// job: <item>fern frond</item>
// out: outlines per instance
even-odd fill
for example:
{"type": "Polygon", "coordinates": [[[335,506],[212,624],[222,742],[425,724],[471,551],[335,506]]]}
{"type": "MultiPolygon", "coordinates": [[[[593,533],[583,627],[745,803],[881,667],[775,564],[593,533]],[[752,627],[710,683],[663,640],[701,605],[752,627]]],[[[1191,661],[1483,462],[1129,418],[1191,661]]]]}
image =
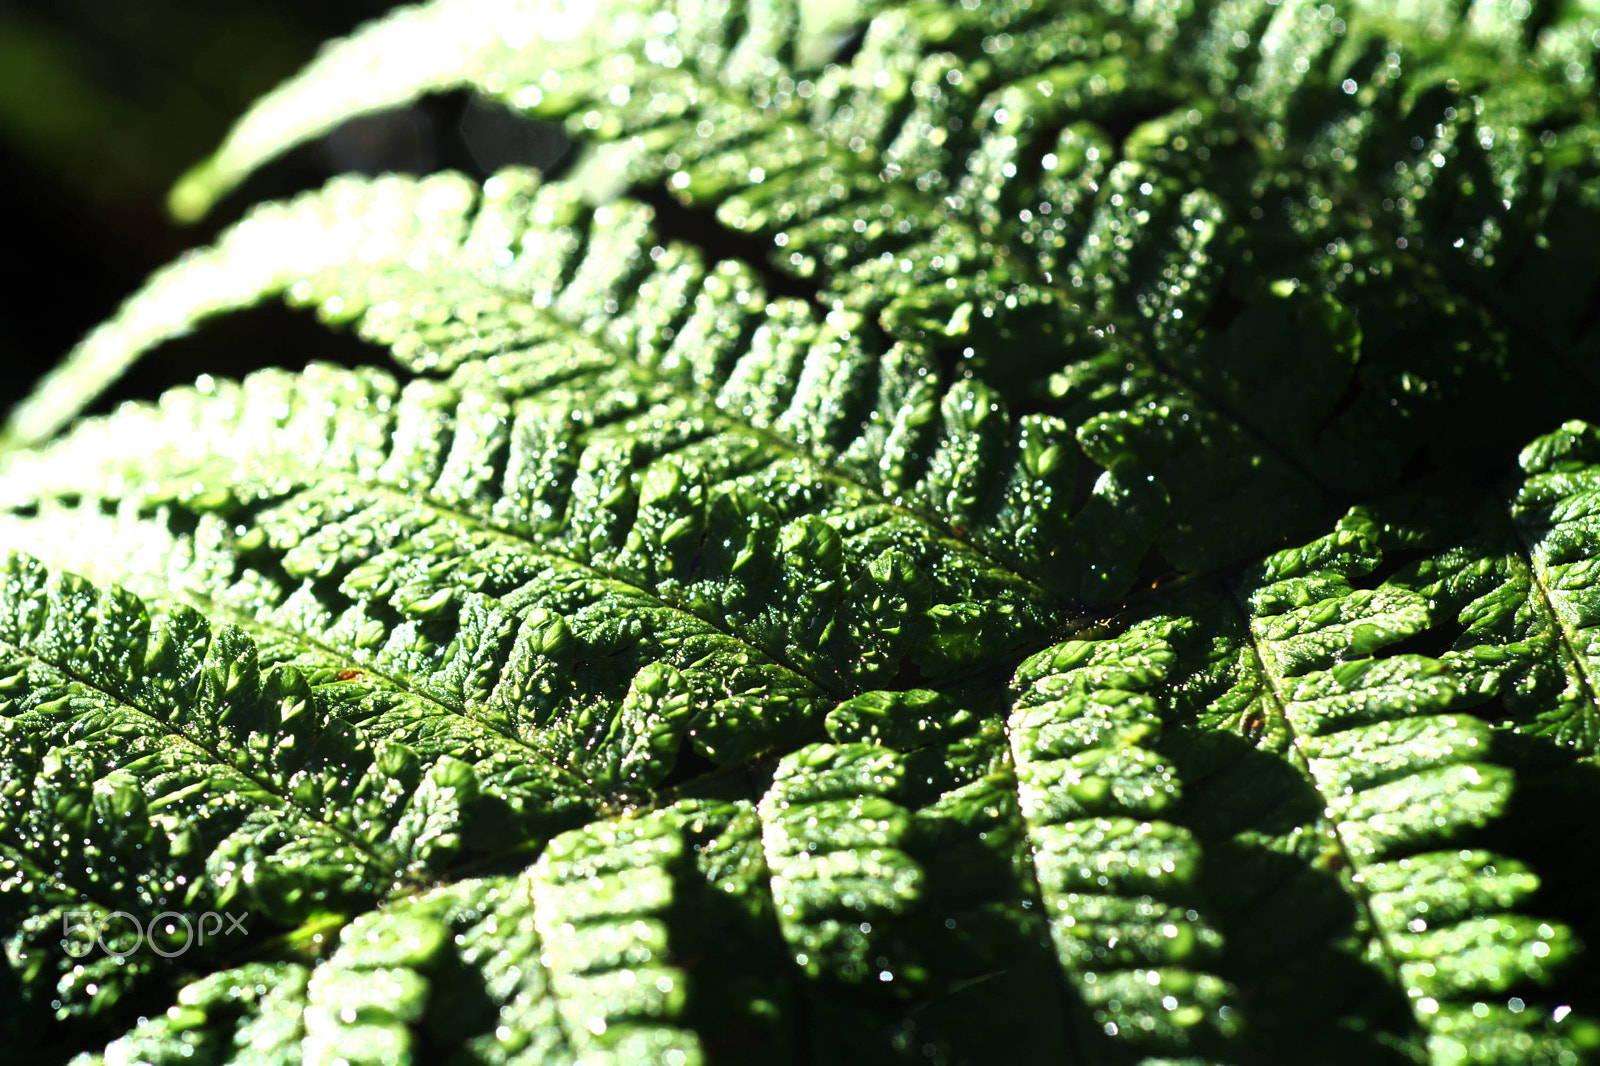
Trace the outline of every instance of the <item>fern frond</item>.
{"type": "Polygon", "coordinates": [[[1580,421],[1533,441],[1510,477],[1489,465],[1600,395],[1600,194],[1594,5],[1309,3],[616,3],[437,0],[358,32],[269,99],[174,197],[194,215],[272,155],[352,114],[460,85],[566,125],[584,154],[571,173],[349,180],[264,208],[153,280],[14,413],[0,457],[0,540],[20,555],[0,566],[0,914],[6,939],[0,1037],[78,1061],[849,1062],[1376,1062],[1576,1065],[1600,1052],[1583,944],[1600,935],[1591,900],[1600,731],[1593,595],[1600,432],[1580,421]],[[281,296],[388,349],[395,367],[221,375],[94,419],[76,417],[128,365],[211,316],[281,296]],[[174,945],[185,913],[236,907],[256,925],[169,965],[84,940],[122,915],[171,919],[149,935],[174,945]]]}
{"type": "MultiPolygon", "coordinates": [[[[805,1008],[738,1007],[790,1047],[784,1026],[807,1025],[811,1047],[876,1047],[871,1020],[929,999],[960,996],[926,1018],[907,1013],[906,1046],[946,1046],[958,1058],[981,1056],[971,1018],[1007,1007],[1020,1018],[1062,1015],[1065,1025],[1030,1037],[1040,1056],[1070,1046],[1118,1061],[1125,1052],[1230,1057],[1227,1049],[1305,1038],[1283,996],[1342,1004],[1322,1021],[1329,1062],[1395,1045],[1435,1061],[1487,1061],[1558,1061],[1589,1043],[1589,1022],[1542,1005],[1536,988],[1554,979],[1574,950],[1564,925],[1524,909],[1539,881],[1522,862],[1471,842],[1506,815],[1511,780],[1488,725],[1461,712],[1483,698],[1439,661],[1386,649],[1431,627],[1428,600],[1399,577],[1364,590],[1349,584],[1380,563],[1373,521],[1355,515],[1333,536],[1272,557],[1232,595],[1196,588],[1167,610],[1114,636],[1067,642],[1028,661],[1003,702],[979,689],[867,693],[839,704],[825,718],[830,739],[782,758],[762,792],[728,807],[682,799],[635,822],[600,823],[553,840],[529,889],[548,973],[501,980],[500,1017],[515,1020],[472,1039],[486,1058],[508,1032],[549,1054],[564,1046],[629,1056],[639,1041],[693,1055],[718,1009],[656,990],[635,1006],[605,975],[669,959],[660,979],[679,989],[690,931],[721,927],[696,909],[736,894],[750,950],[793,959],[799,986],[760,995],[802,997],[805,1008]],[[679,885],[689,855],[734,887],[660,897],[654,864],[667,863],[679,885]],[[592,941],[614,962],[561,961],[592,941]],[[605,933],[614,891],[627,934],[605,933]],[[580,889],[558,889],[570,861],[580,889]]],[[[675,673],[661,666],[638,674],[616,722],[651,721],[675,673]]],[[[422,839],[408,828],[439,817],[400,815],[388,839],[422,839]]],[[[315,1000],[305,1003],[302,1040],[318,1040],[315,1000]]],[[[172,1040],[163,1023],[127,1039],[172,1040]]],[[[463,961],[492,976],[490,956],[473,953],[463,961]]],[[[513,809],[530,798],[502,785],[513,809]]],[[[223,1011],[220,1041],[239,1018],[223,1011]]]]}
{"type": "MultiPolygon", "coordinates": [[[[454,180],[344,182],[289,206],[265,210],[174,275],[174,285],[158,283],[130,305],[119,324],[141,321],[143,302],[160,303],[185,325],[219,309],[213,293],[224,287],[242,303],[284,291],[333,315],[356,318],[363,334],[390,347],[411,372],[449,376],[454,387],[553,392],[562,399],[611,386],[702,421],[746,450],[779,446],[830,480],[916,515],[946,532],[1003,521],[984,546],[998,552],[1005,543],[1038,574],[1051,532],[1042,518],[1073,491],[1075,449],[1059,421],[1030,415],[1009,426],[997,396],[974,382],[941,383],[933,354],[925,344],[889,344],[856,315],[822,313],[795,299],[768,299],[757,276],[737,263],[706,264],[691,247],[654,242],[650,207],[622,202],[590,211],[561,186],[543,186],[524,174],[491,178],[480,205],[454,180]],[[409,201],[426,222],[405,233],[395,222],[409,201]],[[237,284],[218,280],[248,261],[252,276],[237,284]],[[409,313],[422,305],[439,308],[421,320],[409,313]],[[984,488],[992,479],[1004,486],[999,495],[984,488]]],[[[139,329],[105,328],[106,345],[132,358],[153,343],[139,329]]],[[[605,415],[619,419],[629,413],[607,398],[605,415]]]]}
{"type": "Polygon", "coordinates": [[[1195,907],[1201,851],[1190,830],[1161,817],[1181,794],[1177,775],[1155,750],[1162,728],[1159,706],[1145,693],[1164,684],[1173,656],[1158,625],[1153,632],[1132,631],[1107,642],[1072,642],[1046,651],[1021,666],[1015,684],[1019,697],[1007,724],[1020,798],[1046,918],[1059,958],[1098,1028],[1108,1037],[1135,1042],[1155,1054],[1214,1048],[1237,1027],[1236,991],[1214,973],[1222,939],[1195,907]]]}
{"type": "MultiPolygon", "coordinates": [[[[762,3],[745,10],[596,10],[645,46],[642,61],[593,63],[558,43],[512,53],[498,31],[479,34],[485,55],[463,60],[462,76],[539,113],[569,118],[624,181],[660,202],[662,182],[694,210],[715,210],[720,225],[772,242],[767,275],[904,342],[992,388],[1000,399],[1048,410],[1076,437],[1086,484],[1108,469],[1116,480],[1082,519],[1069,570],[1093,566],[1099,599],[1123,593],[1148,536],[1179,569],[1237,561],[1323,519],[1338,501],[1393,485],[1410,458],[1445,433],[1490,422],[1509,445],[1546,428],[1545,394],[1600,395],[1599,332],[1585,309],[1597,275],[1586,251],[1600,230],[1596,159],[1581,134],[1595,104],[1546,54],[1590,25],[1581,9],[1561,13],[1535,42],[1522,42],[1513,20],[1395,15],[1363,5],[1330,20],[1316,6],[1248,4],[1061,13],[1019,4],[946,11],[890,4],[875,12],[850,60],[797,81],[786,48],[769,49],[772,71],[752,59],[813,7],[762,3]],[[1390,33],[1405,30],[1412,77],[1393,72],[1390,33]],[[1096,514],[1112,502],[1134,522],[1113,534],[1096,514]],[[1258,53],[1259,39],[1280,43],[1308,69],[1258,53]],[[1499,76],[1508,55],[1527,55],[1514,77],[1499,76]]],[[[240,253],[256,273],[223,281],[197,268],[187,311],[149,296],[126,309],[127,335],[95,336],[12,422],[14,442],[43,440],[139,350],[198,316],[316,273],[312,249],[368,262],[432,247],[367,236],[357,252],[330,233],[284,255],[289,227],[240,253]]],[[[533,224],[556,227],[537,255],[579,253],[591,227],[581,175],[548,193],[533,224]]],[[[641,270],[601,258],[564,305],[592,329],[641,270]]],[[[320,104],[346,73],[332,57],[282,97],[320,104]]],[[[452,4],[410,10],[393,28],[471,22],[452,4]]],[[[484,302],[470,332],[494,344],[518,333],[484,302]]],[[[567,280],[555,263],[520,279],[554,301],[567,280]]],[[[453,223],[422,203],[422,227],[449,243],[453,223]]],[[[676,303],[676,287],[641,292],[657,318],[676,303]]],[[[515,255],[525,224],[508,217],[496,251],[515,255]]],[[[417,230],[417,220],[388,218],[397,234],[417,230]]],[[[339,318],[349,294],[327,291],[339,318]]],[[[358,34],[349,55],[378,47],[358,34]]],[[[438,199],[470,196],[440,183],[438,199]]],[[[613,208],[641,226],[637,207],[613,208]]]]}
{"type": "Polygon", "coordinates": [[[581,820],[589,810],[569,776],[449,724],[426,739],[389,726],[362,694],[266,660],[238,628],[211,629],[194,613],[179,608],[154,631],[140,602],[117,590],[98,592],[79,579],[50,574],[29,559],[12,557],[0,585],[0,643],[6,662],[6,815],[0,843],[8,868],[26,873],[33,892],[8,897],[9,958],[30,985],[55,986],[61,1013],[108,1009],[152,969],[146,957],[125,967],[117,956],[74,966],[96,942],[92,929],[119,914],[141,916],[229,907],[285,922],[374,900],[399,882],[429,877],[472,852],[502,848],[536,826],[553,828],[581,820]]]}
{"type": "MultiPolygon", "coordinates": [[[[1484,698],[1461,685],[1446,662],[1388,650],[1434,625],[1426,599],[1398,580],[1363,589],[1350,584],[1379,564],[1371,525],[1354,520],[1330,538],[1270,558],[1231,597],[1196,590],[1118,637],[1065,644],[1031,660],[1022,672],[1048,700],[1023,696],[1010,723],[1025,806],[1036,832],[1095,841],[1073,853],[1116,858],[1144,895],[1145,932],[1086,926],[1081,896],[1064,897],[1056,923],[1057,943],[1109,945],[1149,943],[1155,965],[1172,956],[1188,962],[1197,944],[1217,944],[1216,933],[1193,922],[1209,903],[1232,912],[1221,924],[1220,978],[1253,991],[1241,1025],[1286,1025],[1308,1039],[1298,1008],[1270,990],[1349,1003],[1345,1034],[1317,1031],[1317,1061],[1339,1062],[1381,1054],[1352,1034],[1409,1047],[1428,1061],[1555,1061],[1573,1052],[1554,1024],[1568,1013],[1529,1006],[1571,951],[1572,933],[1559,923],[1520,913],[1538,881],[1515,859],[1461,846],[1506,814],[1513,773],[1497,762],[1491,725],[1460,712],[1484,698]],[[1165,895],[1181,888],[1199,903],[1187,911],[1165,895]],[[1056,788],[1028,801],[1029,780],[1056,788]],[[1108,851],[1121,826],[1130,843],[1108,851]],[[1511,1011],[1493,997],[1517,992],[1511,1011]],[[1204,783],[1178,792],[1182,779],[1204,783]]],[[[1040,866],[1047,899],[1053,864],[1040,866]]],[[[1573,1039],[1585,1046],[1589,1030],[1580,1024],[1573,1039]]],[[[1039,862],[1055,850],[1041,842],[1039,862]]]]}
{"type": "MultiPolygon", "coordinates": [[[[851,583],[894,578],[895,596],[933,596],[933,633],[900,632],[895,643],[862,659],[855,672],[892,670],[920,640],[919,665],[946,673],[1019,638],[1053,601],[1070,562],[1051,541],[1072,486],[1071,439],[1052,418],[1028,415],[1010,427],[994,395],[964,380],[939,395],[930,356],[904,343],[883,351],[867,328],[820,318],[793,301],[767,302],[754,278],[731,266],[706,273],[683,248],[654,268],[639,213],[603,208],[584,253],[566,263],[533,241],[570,241],[570,231],[533,228],[522,240],[528,270],[559,271],[573,279],[556,293],[512,276],[488,286],[451,271],[459,289],[450,320],[419,325],[392,312],[432,296],[441,279],[408,266],[347,279],[319,278],[345,295],[325,295],[350,311],[367,307],[362,328],[384,338],[413,366],[454,370],[445,386],[413,384],[401,398],[388,380],[315,373],[303,379],[267,376],[168,406],[170,413],[133,413],[11,468],[19,505],[36,486],[116,500],[131,488],[151,505],[171,497],[167,488],[145,493],[155,473],[201,510],[275,500],[297,482],[317,489],[331,520],[354,513],[357,503],[330,491],[329,463],[344,464],[359,495],[375,477],[394,508],[407,493],[426,488],[438,521],[463,510],[485,525],[483,538],[545,544],[554,559],[642,589],[722,629],[749,616],[769,653],[808,655],[807,642],[789,639],[780,598],[763,622],[755,593],[824,597],[805,609],[822,642],[883,643],[845,614],[834,627],[821,611],[851,583]],[[699,290],[663,323],[632,322],[620,311],[607,335],[583,339],[563,317],[671,284],[699,290]],[[91,435],[130,432],[158,441],[142,483],[91,435]],[[780,477],[805,487],[777,504],[747,499],[780,477]],[[831,532],[806,516],[837,516],[850,541],[848,569],[831,532]],[[191,444],[195,432],[222,435],[202,455],[191,444]],[[773,553],[793,557],[769,580],[773,553]],[[723,544],[710,554],[698,548],[710,532],[723,544]],[[643,423],[657,428],[649,444],[634,432],[643,423]],[[503,294],[533,288],[526,301],[509,302],[503,294]],[[308,443],[339,438],[330,455],[308,443]],[[640,475],[622,483],[618,460],[640,475]]],[[[493,260],[477,239],[505,239],[502,213],[485,209],[462,250],[471,265],[493,260]]],[[[1122,489],[1104,477],[1085,508],[1092,522],[1122,489]]],[[[295,578],[331,578],[306,556],[310,544],[285,561],[295,578]]],[[[269,537],[276,552],[313,533],[314,521],[269,537]]],[[[629,306],[643,316],[660,308],[643,300],[629,306]]],[[[521,204],[518,219],[547,205],[521,204]]]]}
{"type": "MultiPolygon", "coordinates": [[[[632,92],[650,95],[652,76],[700,86],[730,83],[744,88],[759,108],[776,92],[793,98],[795,77],[820,69],[855,32],[865,11],[856,0],[758,2],[733,8],[703,4],[568,3],[563,0],[494,0],[489,4],[448,0],[400,8],[347,38],[330,44],[301,74],[258,102],[211,158],[185,176],[172,193],[169,207],[179,219],[196,219],[260,165],[294,145],[325,133],[350,117],[408,103],[427,93],[472,86],[522,108],[541,107],[568,116],[590,103],[626,100],[632,92]]],[[[653,94],[663,97],[681,84],[657,84],[653,94]]]]}

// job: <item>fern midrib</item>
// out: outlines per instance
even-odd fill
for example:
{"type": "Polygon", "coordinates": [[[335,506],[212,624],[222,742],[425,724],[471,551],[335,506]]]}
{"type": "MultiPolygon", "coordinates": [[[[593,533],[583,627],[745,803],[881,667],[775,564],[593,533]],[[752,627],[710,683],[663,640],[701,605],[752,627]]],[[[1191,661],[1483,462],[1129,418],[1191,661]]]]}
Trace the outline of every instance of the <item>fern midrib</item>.
{"type": "MultiPolygon", "coordinates": [[[[1324,809],[1317,817],[1325,827],[1323,835],[1337,847],[1342,866],[1339,875],[1347,895],[1354,899],[1369,930],[1370,940],[1377,944],[1392,988],[1403,989],[1399,953],[1377,918],[1371,895],[1363,881],[1356,878],[1360,868],[1354,852],[1340,832],[1338,823],[1325,813],[1333,798],[1323,792],[1301,748],[1301,737],[1286,713],[1286,702],[1280,686],[1284,678],[1271,667],[1271,659],[1261,648],[1250,616],[1235,595],[1226,597],[1229,609],[1237,620],[1239,629],[1247,635],[1250,654],[1266,686],[1264,694],[1272,701],[1275,713],[1285,729],[1288,759],[1311,789],[1323,800],[1324,809]]],[[[1405,997],[1409,1016],[1417,1035],[1426,1035],[1427,1029],[1418,1013],[1411,997],[1405,997]]]]}
{"type": "MultiPolygon", "coordinates": [[[[532,927],[531,931],[541,946],[545,943],[545,939],[538,931],[536,922],[531,918],[537,911],[537,904],[528,881],[532,865],[531,860],[529,866],[520,873],[514,883],[514,891],[522,893],[532,927]]],[[[531,952],[521,964],[536,966],[542,973],[547,994],[553,998],[557,996],[551,968],[544,961],[543,952],[535,954],[531,952]]],[[[564,1044],[576,1054],[576,1050],[580,1045],[561,1010],[556,1008],[552,1013],[553,1022],[564,1044]]]]}
{"type": "Polygon", "coordinates": [[[1536,564],[1535,543],[1529,540],[1527,528],[1507,512],[1500,512],[1506,519],[1518,544],[1523,548],[1521,553],[1509,553],[1515,565],[1525,568],[1531,588],[1537,590],[1540,604],[1553,622],[1555,635],[1562,651],[1572,664],[1574,680],[1578,682],[1591,707],[1600,714],[1600,690],[1583,657],[1579,652],[1575,634],[1569,626],[1563,612],[1557,609],[1542,569],[1536,564]]]}
{"type": "MultiPolygon", "coordinates": [[[[941,517],[906,506],[899,497],[891,498],[848,468],[830,463],[776,432],[733,418],[704,393],[690,390],[680,378],[670,376],[640,361],[636,354],[622,349],[601,333],[584,339],[612,358],[615,365],[624,366],[640,383],[657,385],[685,403],[699,417],[733,435],[740,435],[762,446],[775,462],[785,459],[798,460],[815,471],[819,479],[856,491],[883,508],[902,515],[934,531],[939,538],[962,547],[998,569],[1002,569],[1024,581],[1034,593],[1066,608],[1077,606],[1017,568],[1012,562],[997,557],[972,539],[960,535],[941,517]]],[[[517,302],[565,333],[572,330],[575,324],[555,314],[550,308],[528,303],[523,293],[478,279],[477,284],[510,302],[517,302]]]]}
{"type": "Polygon", "coordinates": [[[1048,954],[1053,963],[1048,969],[1052,976],[1056,997],[1063,1006],[1065,1020],[1061,1027],[1068,1048],[1073,1054],[1070,1062],[1091,1062],[1088,1046],[1078,1025],[1072,1023],[1082,1012],[1076,1008],[1081,1002],[1068,975],[1068,969],[1054,948],[1053,935],[1049,927],[1050,911],[1045,898],[1038,865],[1037,850],[1030,838],[1030,828],[1022,813],[1021,800],[1021,787],[1016,770],[1016,758],[1011,736],[1009,705],[1005,720],[1003,762],[1008,794],[1014,805],[1013,812],[1022,829],[1020,835],[1020,849],[1026,856],[1027,883],[1025,887],[1030,890],[1024,905],[1036,913],[1043,930],[1048,954]]]}
{"type": "MultiPolygon", "coordinates": [[[[604,798],[587,781],[552,760],[536,746],[495,724],[487,718],[463,713],[423,690],[410,684],[408,679],[392,672],[385,671],[372,662],[362,659],[362,673],[381,680],[398,692],[434,707],[451,718],[464,718],[515,745],[579,793],[594,802],[604,798]]],[[[268,622],[238,606],[203,595],[191,588],[185,587],[178,591],[179,596],[204,612],[224,616],[247,631],[282,641],[295,647],[314,650],[333,663],[348,661],[348,652],[329,645],[309,633],[268,622]]]]}
{"type": "MultiPolygon", "coordinates": [[[[498,539],[531,549],[535,555],[581,574],[590,579],[610,583],[727,638],[762,659],[784,668],[824,692],[830,691],[828,684],[789,660],[751,643],[728,626],[702,616],[621,575],[582,561],[558,549],[549,543],[449,505],[428,494],[413,494],[398,486],[344,474],[336,476],[350,486],[349,491],[378,493],[399,504],[425,504],[441,518],[490,535],[498,539]]],[[[326,486],[335,479],[324,479],[320,485],[326,486]]],[[[303,491],[314,492],[318,489],[308,486],[303,491]]]]}
{"type": "MultiPolygon", "coordinates": [[[[789,660],[751,643],[726,624],[704,617],[619,574],[578,559],[550,542],[496,523],[473,512],[460,509],[433,496],[346,470],[335,473],[318,472],[317,480],[311,482],[309,473],[296,476],[297,488],[275,496],[281,502],[298,496],[345,492],[358,498],[382,498],[409,508],[425,505],[437,520],[451,522],[532,551],[537,556],[596,581],[605,582],[682,617],[741,646],[763,660],[786,669],[822,692],[832,691],[828,683],[789,660]]],[[[225,610],[232,619],[247,620],[260,631],[270,631],[315,646],[336,660],[348,655],[297,630],[280,630],[186,586],[181,594],[209,610],[225,610]]],[[[407,685],[394,675],[383,675],[398,687],[453,714],[459,713],[434,697],[407,685]]],[[[232,481],[237,471],[217,468],[209,472],[215,479],[232,481]]],[[[203,464],[184,469],[184,476],[200,478],[208,474],[203,464]]],[[[363,658],[363,669],[382,675],[363,658]]],[[[101,574],[105,580],[115,580],[115,574],[101,574]]]]}
{"type": "MultiPolygon", "coordinates": [[[[708,629],[741,646],[763,660],[786,669],[832,699],[844,700],[876,686],[833,685],[788,658],[749,642],[734,629],[712,617],[706,617],[622,576],[578,559],[545,541],[446,503],[429,494],[416,494],[396,485],[364,480],[347,472],[335,477],[344,479],[353,491],[378,493],[398,504],[424,503],[445,520],[482,531],[503,540],[529,547],[537,554],[594,579],[608,582],[708,629]]],[[[1042,637],[1026,645],[1010,648],[990,660],[974,663],[939,681],[937,687],[944,689],[954,687],[975,675],[986,673],[1020,661],[1042,637]]],[[[316,492],[336,479],[324,477],[317,487],[306,486],[302,492],[316,492]]],[[[864,510],[890,511],[895,509],[875,503],[864,510]]]]}
{"type": "Polygon", "coordinates": [[[133,703],[101,687],[87,676],[70,665],[51,661],[32,648],[13,645],[18,654],[42,664],[91,691],[99,693],[111,703],[141,717],[153,727],[149,732],[186,743],[210,760],[208,771],[234,775],[254,786],[253,797],[266,800],[268,805],[293,814],[298,820],[330,830],[366,856],[377,869],[384,869],[387,864],[382,856],[368,846],[366,842],[337,823],[325,821],[314,813],[278,793],[271,781],[227,758],[217,748],[179,728],[172,727],[151,710],[133,703]]]}

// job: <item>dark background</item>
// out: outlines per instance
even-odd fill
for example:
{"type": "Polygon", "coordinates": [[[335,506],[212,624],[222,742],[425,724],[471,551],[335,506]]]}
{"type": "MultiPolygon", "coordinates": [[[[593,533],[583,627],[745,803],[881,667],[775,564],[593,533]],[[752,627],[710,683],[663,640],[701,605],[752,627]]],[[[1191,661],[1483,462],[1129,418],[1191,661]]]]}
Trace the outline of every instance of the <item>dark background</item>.
{"type": "MultiPolygon", "coordinates": [[[[424,100],[415,107],[359,119],[267,166],[198,225],[181,227],[165,213],[165,195],[181,173],[210,153],[250,102],[302,67],[324,42],[395,6],[378,0],[0,0],[0,191],[6,213],[0,252],[8,260],[0,284],[0,409],[7,409],[90,328],[111,314],[151,271],[197,244],[206,243],[254,202],[317,187],[335,173],[459,169],[480,177],[508,163],[550,163],[564,143],[560,135],[458,94],[424,100]]],[[[147,399],[205,372],[236,376],[262,366],[302,367],[311,358],[351,362],[370,356],[357,341],[328,335],[309,315],[274,305],[223,319],[143,360],[96,409],[104,410],[123,399],[147,399]]]]}

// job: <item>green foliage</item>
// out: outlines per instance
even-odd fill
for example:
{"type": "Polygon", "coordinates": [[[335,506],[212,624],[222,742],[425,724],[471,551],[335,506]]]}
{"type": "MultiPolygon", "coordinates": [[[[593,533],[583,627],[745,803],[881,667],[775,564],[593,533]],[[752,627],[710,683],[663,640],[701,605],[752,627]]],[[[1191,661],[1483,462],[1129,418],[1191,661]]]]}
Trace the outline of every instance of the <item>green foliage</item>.
{"type": "Polygon", "coordinates": [[[262,102],[173,197],[192,216],[277,153],[357,113],[461,85],[567,127],[582,150],[562,172],[349,180],[253,211],[218,242],[159,273],[12,414],[0,466],[0,681],[4,1040],[43,1063],[1268,1062],[1576,1065],[1600,1056],[1592,839],[1600,826],[1597,573],[1600,430],[1579,420],[1600,394],[1600,11],[1590,3],[981,2],[432,3],[368,26],[262,102]],[[393,368],[269,370],[79,417],[125,367],[207,317],[281,295],[389,350],[393,368]],[[212,912],[248,915],[248,931],[192,944],[182,918],[212,912]]]}

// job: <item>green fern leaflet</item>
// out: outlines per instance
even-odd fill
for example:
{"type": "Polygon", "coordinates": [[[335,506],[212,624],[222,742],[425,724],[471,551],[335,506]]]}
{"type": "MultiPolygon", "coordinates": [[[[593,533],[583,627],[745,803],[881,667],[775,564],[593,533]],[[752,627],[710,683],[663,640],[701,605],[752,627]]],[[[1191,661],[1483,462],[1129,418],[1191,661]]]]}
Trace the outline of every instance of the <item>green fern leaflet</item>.
{"type": "Polygon", "coordinates": [[[461,88],[568,129],[576,151],[552,171],[350,179],[252,211],[217,242],[160,272],[11,414],[0,458],[0,917],[0,1040],[17,1062],[90,1064],[1299,1063],[1550,1064],[1600,1062],[1600,910],[1600,428],[1600,278],[1600,7],[1591,0],[1101,0],[1081,3],[822,0],[434,0],[362,29],[260,103],[172,195],[175,214],[197,217],[272,157],[358,114],[461,88]],[[389,351],[386,366],[270,370],[84,416],[124,369],[212,316],[281,297],[389,351]]]}

